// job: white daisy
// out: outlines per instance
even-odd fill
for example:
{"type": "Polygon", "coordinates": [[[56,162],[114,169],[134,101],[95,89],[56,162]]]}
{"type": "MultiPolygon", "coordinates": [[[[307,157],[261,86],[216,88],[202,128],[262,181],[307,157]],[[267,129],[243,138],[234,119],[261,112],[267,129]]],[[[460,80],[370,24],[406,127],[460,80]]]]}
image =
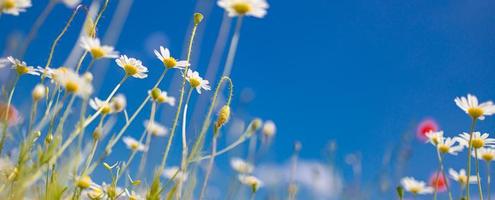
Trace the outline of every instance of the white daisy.
{"type": "MultiPolygon", "coordinates": [[[[494,160],[495,158],[495,149],[491,148],[479,148],[478,150],[477,148],[478,159],[483,160],[489,162],[494,160]]],[[[474,150],[472,153],[473,157],[475,157],[475,152],[473,152],[477,150],[474,150]]]]}
{"type": "Polygon", "coordinates": [[[230,17],[239,16],[253,16],[259,18],[263,18],[266,14],[269,6],[266,0],[220,0],[217,2],[218,6],[219,6],[225,9],[230,17]]]}
{"type": "Polygon", "coordinates": [[[209,82],[208,80],[204,80],[202,77],[200,77],[198,72],[188,69],[186,76],[186,79],[189,83],[192,88],[196,89],[196,90],[200,95],[201,93],[201,89],[207,90],[211,90],[211,87],[209,86],[209,82]]]}
{"type": "Polygon", "coordinates": [[[255,177],[256,176],[246,175],[240,175],[239,174],[238,179],[241,183],[250,187],[251,187],[252,191],[255,192],[263,185],[262,181],[255,177]]]}
{"type": "Polygon", "coordinates": [[[173,57],[170,54],[170,52],[168,48],[164,48],[163,46],[160,46],[160,52],[159,52],[156,50],[154,50],[154,52],[158,59],[161,60],[166,68],[177,68],[182,69],[190,65],[187,61],[184,60],[178,61],[173,57]]]}
{"type": "MultiPolygon", "coordinates": [[[[466,174],[466,173],[465,169],[460,169],[459,172],[456,171],[452,169],[449,169],[449,174],[452,179],[458,182],[463,186],[465,186],[467,182],[468,178],[466,174]]],[[[472,184],[476,184],[477,182],[477,178],[475,175],[471,175],[469,178],[469,183],[472,184]]]]}
{"type": "Polygon", "coordinates": [[[254,170],[254,166],[240,158],[233,158],[230,160],[230,164],[233,169],[237,172],[243,174],[250,174],[254,170]]]}
{"type": "Polygon", "coordinates": [[[125,109],[127,101],[126,100],[125,96],[123,94],[119,94],[112,98],[111,102],[110,100],[110,105],[112,108],[113,112],[121,112],[125,109]]]}
{"type": "Polygon", "coordinates": [[[154,136],[166,136],[168,132],[166,128],[162,125],[154,121],[145,120],[144,125],[147,131],[150,133],[154,136]]]}
{"type": "Polygon", "coordinates": [[[405,177],[401,179],[401,183],[405,190],[412,193],[416,195],[419,194],[428,194],[433,192],[435,190],[431,187],[426,185],[427,184],[423,181],[418,181],[412,177],[405,177]]]}
{"type": "Polygon", "coordinates": [[[476,96],[469,94],[468,93],[467,97],[457,97],[455,100],[455,104],[463,110],[474,119],[478,119],[482,120],[486,117],[484,116],[489,116],[495,114],[495,106],[492,101],[489,101],[479,104],[476,96]]]}
{"type": "Polygon", "coordinates": [[[126,188],[126,195],[128,200],[145,200],[145,198],[144,198],[140,195],[138,194],[134,191],[129,192],[126,188]]]}
{"type": "MultiPolygon", "coordinates": [[[[488,139],[489,135],[488,133],[481,134],[480,132],[473,132],[473,137],[472,135],[471,143],[473,148],[478,149],[484,147],[494,147],[495,145],[495,139],[489,138],[488,139]]],[[[459,143],[465,147],[469,147],[470,134],[464,132],[459,135],[456,139],[459,143]]]]}
{"type": "Polygon", "coordinates": [[[162,174],[165,178],[170,179],[176,180],[180,180],[184,181],[187,180],[188,175],[186,174],[188,173],[183,173],[178,167],[174,166],[172,167],[166,168],[164,169],[162,174]]]}
{"type": "Polygon", "coordinates": [[[11,56],[8,56],[10,57],[0,59],[0,68],[2,68],[10,65],[12,69],[14,69],[17,73],[19,75],[27,74],[36,75],[40,75],[39,73],[34,67],[30,66],[27,65],[26,62],[16,59],[11,56]]]}
{"type": "Polygon", "coordinates": [[[170,105],[171,106],[175,106],[176,99],[174,98],[176,97],[168,96],[168,93],[165,91],[156,90],[155,89],[156,93],[151,90],[147,92],[149,93],[148,94],[152,96],[153,100],[154,100],[159,103],[165,103],[170,105]]]}
{"type": "Polygon", "coordinates": [[[431,131],[427,133],[426,132],[427,142],[428,142],[435,146],[441,141],[443,141],[444,136],[443,138],[444,133],[443,131],[439,131],[435,132],[436,131],[431,131]]]}
{"type": "Polygon", "coordinates": [[[123,142],[126,144],[127,148],[133,151],[140,151],[142,152],[147,151],[147,147],[143,144],[141,143],[137,140],[131,137],[127,136],[123,138],[123,142]]]}
{"type": "Polygon", "coordinates": [[[147,75],[148,69],[144,66],[143,66],[141,61],[134,58],[130,58],[125,55],[122,55],[117,59],[115,61],[119,67],[120,66],[125,72],[127,76],[134,76],[132,77],[143,79],[147,77],[147,75]]]}
{"type": "Polygon", "coordinates": [[[3,13],[12,15],[17,16],[22,12],[25,12],[27,8],[32,7],[31,0],[0,0],[0,14],[2,14],[3,13]]]}
{"type": "Polygon", "coordinates": [[[94,109],[95,110],[101,110],[102,115],[103,114],[107,114],[112,113],[112,108],[109,103],[99,99],[100,98],[95,97],[95,98],[90,100],[89,103],[90,107],[94,109]]]}
{"type": "Polygon", "coordinates": [[[73,71],[69,69],[65,70],[56,70],[56,71],[53,75],[54,80],[61,86],[69,93],[72,93],[81,97],[86,98],[90,96],[93,91],[93,87],[92,87],[91,83],[90,83],[73,71]]]}
{"type": "Polygon", "coordinates": [[[454,144],[458,141],[457,140],[453,138],[447,137],[448,138],[443,138],[439,141],[437,145],[436,145],[440,153],[444,154],[447,153],[454,155],[457,155],[457,153],[462,151],[464,147],[461,145],[456,145],[454,144]]]}
{"type": "Polygon", "coordinates": [[[114,47],[105,45],[101,45],[101,43],[99,39],[85,36],[80,39],[80,46],[87,51],[92,55],[94,59],[107,58],[117,58],[118,56],[118,52],[114,51],[114,47]]]}

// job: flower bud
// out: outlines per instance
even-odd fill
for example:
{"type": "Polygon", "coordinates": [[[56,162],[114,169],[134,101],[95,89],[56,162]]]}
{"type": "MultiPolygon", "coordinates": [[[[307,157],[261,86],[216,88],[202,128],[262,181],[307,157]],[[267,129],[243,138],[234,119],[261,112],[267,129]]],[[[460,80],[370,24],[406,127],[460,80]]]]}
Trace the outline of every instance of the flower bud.
{"type": "Polygon", "coordinates": [[[93,139],[95,140],[99,140],[102,136],[102,132],[101,128],[96,128],[93,133],[93,139]]]}
{"type": "Polygon", "coordinates": [[[195,13],[194,16],[194,24],[197,25],[203,20],[204,16],[200,13],[195,13]]]}
{"type": "Polygon", "coordinates": [[[262,120],[259,118],[255,118],[250,124],[250,128],[252,131],[256,131],[260,128],[262,124],[262,120]]]}
{"type": "Polygon", "coordinates": [[[90,177],[86,175],[79,177],[76,182],[76,186],[83,189],[89,188],[91,185],[92,181],[90,177]]]}
{"type": "Polygon", "coordinates": [[[152,98],[152,99],[156,101],[160,96],[161,92],[160,89],[156,88],[153,88],[150,93],[150,94],[152,98]]]}
{"type": "Polygon", "coordinates": [[[32,97],[34,101],[38,101],[42,99],[46,94],[46,90],[45,86],[41,84],[37,84],[33,90],[32,93],[32,97]]]}
{"type": "Polygon", "coordinates": [[[92,74],[93,73],[87,72],[82,75],[83,79],[89,83],[90,83],[92,82],[94,78],[92,74]]]}
{"type": "Polygon", "coordinates": [[[48,134],[45,138],[45,142],[48,144],[52,142],[53,140],[53,135],[52,134],[48,134]]]}
{"type": "Polygon", "coordinates": [[[230,116],[230,107],[226,105],[224,106],[223,106],[219,112],[218,118],[216,124],[216,125],[218,128],[222,126],[229,120],[230,116]]]}
{"type": "Polygon", "coordinates": [[[268,137],[272,137],[276,132],[276,127],[273,121],[268,120],[268,121],[265,122],[263,126],[262,131],[263,135],[267,136],[268,137]]]}

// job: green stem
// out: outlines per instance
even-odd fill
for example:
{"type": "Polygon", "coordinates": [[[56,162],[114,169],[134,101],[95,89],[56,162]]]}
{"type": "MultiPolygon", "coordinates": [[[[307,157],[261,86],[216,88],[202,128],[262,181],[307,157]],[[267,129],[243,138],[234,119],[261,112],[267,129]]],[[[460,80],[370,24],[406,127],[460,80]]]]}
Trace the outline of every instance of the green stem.
{"type": "Polygon", "coordinates": [[[477,181],[478,185],[479,197],[480,200],[483,200],[483,194],[482,190],[481,179],[479,170],[479,166],[478,153],[477,149],[474,150],[475,154],[475,163],[477,178],[478,180],[477,181]]]}
{"type": "Polygon", "coordinates": [[[470,136],[468,146],[468,152],[467,167],[467,171],[468,177],[467,175],[466,192],[466,200],[469,200],[470,198],[470,184],[471,166],[471,162],[472,142],[473,134],[475,127],[477,118],[473,118],[470,129],[470,136]]]}
{"type": "Polygon", "coordinates": [[[6,137],[8,133],[7,131],[9,124],[9,113],[11,109],[12,99],[17,85],[20,78],[20,77],[21,76],[17,75],[14,81],[13,86],[10,92],[7,103],[7,107],[3,121],[3,126],[2,135],[0,141],[0,156],[2,153],[4,144],[5,144],[6,137]]]}
{"type": "Polygon", "coordinates": [[[491,186],[491,175],[490,162],[492,161],[486,161],[487,175],[487,200],[491,200],[490,188],[491,186]]]}
{"type": "MultiPolygon", "coordinates": [[[[449,198],[449,200],[453,200],[452,194],[450,190],[449,183],[448,185],[447,177],[445,173],[443,162],[443,159],[437,147],[437,155],[440,167],[440,172],[442,173],[443,177],[441,177],[445,180],[441,180],[445,182],[445,183],[449,198]]],[[[437,190],[438,180],[438,175],[437,178],[435,180],[435,191],[437,190]]]]}
{"type": "Polygon", "coordinates": [[[210,159],[208,165],[206,173],[202,187],[199,197],[199,200],[202,200],[203,198],[204,193],[205,193],[209,178],[213,169],[214,159],[216,155],[217,147],[217,136],[216,133],[214,137],[213,135],[212,144],[212,151],[210,159]]]}
{"type": "MultiPolygon", "coordinates": [[[[152,135],[148,130],[148,127],[145,127],[145,131],[141,137],[140,142],[142,142],[143,137],[146,137],[146,140],[145,145],[148,149],[148,151],[143,152],[139,166],[138,171],[138,176],[136,177],[141,177],[143,171],[146,164],[148,152],[150,148],[151,141],[152,135]]],[[[156,102],[153,102],[150,114],[150,118],[148,124],[145,125],[148,126],[151,124],[155,123],[156,102]]]]}

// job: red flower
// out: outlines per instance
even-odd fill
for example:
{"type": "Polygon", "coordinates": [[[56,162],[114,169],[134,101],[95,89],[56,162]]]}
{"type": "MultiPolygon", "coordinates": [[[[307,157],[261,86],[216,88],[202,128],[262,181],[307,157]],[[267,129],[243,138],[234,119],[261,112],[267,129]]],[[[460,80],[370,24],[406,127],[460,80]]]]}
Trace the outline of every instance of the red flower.
{"type": "Polygon", "coordinates": [[[19,118],[17,109],[13,106],[12,105],[8,106],[4,103],[0,103],[0,122],[4,122],[7,121],[10,127],[11,126],[15,125],[19,122],[19,118]],[[7,113],[8,111],[8,115],[7,113]]]}
{"type": "Polygon", "coordinates": [[[435,132],[439,130],[439,127],[437,123],[432,119],[425,119],[418,125],[417,130],[416,136],[422,141],[427,141],[426,133],[431,132],[431,131],[435,132]]]}
{"type": "Polygon", "coordinates": [[[447,183],[447,181],[441,172],[436,172],[430,177],[429,182],[429,184],[435,189],[439,192],[442,192],[446,191],[447,183]],[[435,181],[436,180],[438,181],[435,181]]]}

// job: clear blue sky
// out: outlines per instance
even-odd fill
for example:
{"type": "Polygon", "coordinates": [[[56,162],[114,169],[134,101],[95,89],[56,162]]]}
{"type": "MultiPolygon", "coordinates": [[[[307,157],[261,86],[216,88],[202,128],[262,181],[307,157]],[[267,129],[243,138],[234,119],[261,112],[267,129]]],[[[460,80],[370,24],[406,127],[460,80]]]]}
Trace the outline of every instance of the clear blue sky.
{"type": "MultiPolygon", "coordinates": [[[[415,124],[425,117],[434,117],[450,136],[468,128],[468,119],[462,111],[455,106],[453,99],[469,92],[478,95],[482,100],[495,99],[495,39],[495,1],[430,1],[358,0],[336,1],[331,0],[285,1],[271,0],[267,16],[263,19],[248,18],[244,21],[239,48],[232,76],[238,97],[241,90],[251,88],[255,93],[255,98],[247,107],[250,115],[274,120],[277,124],[278,131],[270,158],[278,162],[286,161],[290,155],[293,141],[298,140],[303,143],[302,157],[310,159],[321,159],[327,142],[336,138],[339,148],[339,165],[350,180],[349,168],[341,161],[344,154],[362,151],[364,181],[372,181],[376,176],[383,154],[387,148],[399,142],[402,134],[408,131],[414,133],[415,124]]],[[[151,36],[163,41],[174,51],[180,54],[196,1],[189,0],[135,1],[117,47],[119,51],[141,59],[150,66],[156,66],[151,71],[157,73],[159,64],[150,52],[160,44],[146,45],[151,36]]],[[[63,25],[70,11],[59,4],[40,33],[26,59],[34,65],[42,65],[46,59],[49,45],[63,25]]],[[[26,33],[30,25],[41,11],[46,0],[35,1],[32,9],[18,17],[3,16],[0,20],[0,46],[5,46],[7,33],[18,31],[26,33]]],[[[430,146],[414,141],[413,156],[406,173],[425,179],[436,167],[435,158],[430,146]]],[[[204,39],[201,43],[201,56],[193,61],[203,73],[217,34],[223,11],[215,6],[204,27],[204,39]]],[[[123,90],[130,93],[143,84],[152,85],[152,80],[130,80],[123,90]]],[[[489,118],[480,125],[484,131],[493,133],[495,119],[489,118]]],[[[62,41],[61,48],[69,46],[77,36],[74,30],[62,41]]],[[[106,26],[117,1],[111,1],[108,14],[103,17],[102,26],[106,26]]],[[[120,75],[106,80],[111,83],[116,82],[120,75]]],[[[131,100],[130,106],[135,107],[140,102],[131,100]]],[[[63,58],[55,58],[55,63],[62,64],[63,58]]],[[[111,72],[120,73],[113,63],[111,72]]],[[[137,135],[142,126],[138,125],[134,128],[137,135]]],[[[104,88],[101,95],[107,93],[104,88]]]]}

